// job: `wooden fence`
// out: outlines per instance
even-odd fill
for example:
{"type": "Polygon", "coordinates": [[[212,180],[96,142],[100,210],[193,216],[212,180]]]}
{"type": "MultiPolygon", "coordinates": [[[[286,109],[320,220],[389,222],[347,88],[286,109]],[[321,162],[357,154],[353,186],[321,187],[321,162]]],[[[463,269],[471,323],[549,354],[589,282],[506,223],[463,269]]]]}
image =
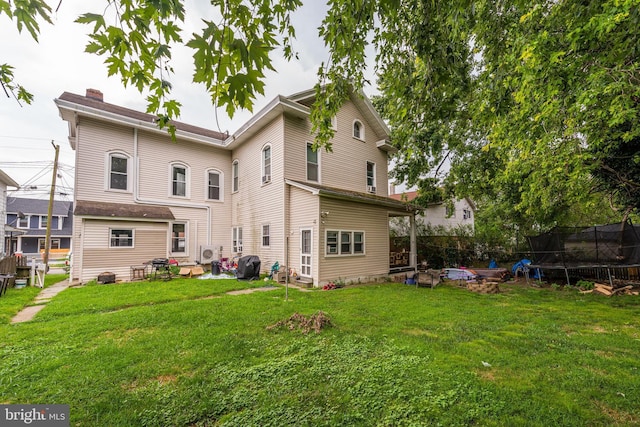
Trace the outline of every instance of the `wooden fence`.
{"type": "Polygon", "coordinates": [[[0,274],[7,274],[16,275],[17,271],[17,267],[27,267],[27,259],[24,257],[20,257],[13,255],[15,256],[9,256],[4,258],[0,260],[0,274]]]}

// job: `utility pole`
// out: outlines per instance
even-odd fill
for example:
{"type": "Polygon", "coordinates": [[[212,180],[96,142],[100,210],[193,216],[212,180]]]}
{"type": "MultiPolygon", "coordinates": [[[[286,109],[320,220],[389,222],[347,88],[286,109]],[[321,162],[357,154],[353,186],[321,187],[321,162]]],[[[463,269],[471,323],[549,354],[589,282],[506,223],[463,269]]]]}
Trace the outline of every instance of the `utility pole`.
{"type": "Polygon", "coordinates": [[[43,258],[43,261],[45,265],[45,271],[48,271],[48,266],[50,247],[51,226],[52,222],[52,216],[55,192],[57,173],[58,165],[59,149],[59,145],[54,144],[52,140],[51,143],[55,150],[55,158],[53,168],[53,172],[48,209],[48,217],[46,230],[45,245],[45,250],[43,258]]]}

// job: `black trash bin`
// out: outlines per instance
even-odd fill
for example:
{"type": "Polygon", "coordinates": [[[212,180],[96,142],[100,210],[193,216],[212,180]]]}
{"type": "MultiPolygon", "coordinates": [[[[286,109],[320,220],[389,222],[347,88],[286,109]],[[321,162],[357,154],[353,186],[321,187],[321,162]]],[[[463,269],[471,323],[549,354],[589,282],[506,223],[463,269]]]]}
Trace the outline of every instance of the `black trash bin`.
{"type": "Polygon", "coordinates": [[[218,261],[213,261],[211,264],[211,273],[214,275],[219,275],[220,273],[220,262],[218,261]]]}

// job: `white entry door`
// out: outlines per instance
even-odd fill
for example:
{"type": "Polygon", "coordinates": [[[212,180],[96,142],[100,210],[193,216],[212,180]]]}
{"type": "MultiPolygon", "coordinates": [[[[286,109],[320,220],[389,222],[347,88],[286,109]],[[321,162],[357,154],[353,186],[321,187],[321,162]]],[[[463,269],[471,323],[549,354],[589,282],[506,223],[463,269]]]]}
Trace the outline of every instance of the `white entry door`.
{"type": "Polygon", "coordinates": [[[300,266],[300,275],[303,277],[312,277],[312,229],[301,229],[300,250],[301,257],[300,266]]]}

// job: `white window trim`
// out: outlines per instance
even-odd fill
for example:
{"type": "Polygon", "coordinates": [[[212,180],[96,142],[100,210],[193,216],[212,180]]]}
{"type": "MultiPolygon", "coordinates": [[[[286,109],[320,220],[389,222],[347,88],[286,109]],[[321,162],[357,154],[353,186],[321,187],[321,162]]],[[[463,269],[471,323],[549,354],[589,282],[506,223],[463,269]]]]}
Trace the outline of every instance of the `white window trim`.
{"type": "Polygon", "coordinates": [[[221,170],[214,168],[210,168],[205,171],[204,181],[205,185],[205,192],[204,197],[206,201],[211,202],[217,203],[224,202],[224,174],[221,170]],[[209,199],[209,173],[213,173],[211,172],[219,174],[219,199],[209,199]]]}
{"type": "Polygon", "coordinates": [[[189,252],[188,250],[189,246],[189,226],[188,222],[184,221],[174,221],[170,223],[169,242],[169,251],[171,255],[184,256],[188,256],[189,252]],[[184,247],[184,251],[178,252],[179,251],[173,252],[173,226],[177,224],[184,225],[184,239],[185,243],[184,247]]]}
{"type": "Polygon", "coordinates": [[[358,119],[354,119],[352,123],[351,131],[352,135],[353,138],[364,142],[365,140],[365,129],[364,125],[362,121],[358,119]],[[360,136],[356,136],[354,130],[355,124],[358,123],[360,128],[360,136]]]}
{"type": "Polygon", "coordinates": [[[21,219],[19,218],[17,219],[16,224],[17,228],[22,229],[29,229],[30,227],[31,219],[31,215],[25,215],[24,221],[25,219],[26,223],[26,226],[21,226],[20,223],[21,219]]]}
{"type": "MultiPolygon", "coordinates": [[[[58,248],[56,249],[60,249],[61,247],[61,239],[59,238],[50,238],[50,249],[54,249],[53,246],[53,242],[56,241],[58,242],[58,248]]],[[[43,246],[42,249],[40,249],[41,244],[44,244],[46,239],[44,238],[38,238],[38,246],[39,250],[45,250],[47,248],[43,246]]]]}
{"type": "Polygon", "coordinates": [[[377,173],[377,166],[375,162],[367,161],[366,162],[366,167],[365,171],[366,175],[366,183],[367,191],[368,193],[368,188],[370,185],[368,182],[369,177],[368,174],[368,168],[369,164],[373,165],[373,175],[372,180],[373,182],[371,186],[372,186],[377,189],[377,181],[376,177],[377,173]]]}
{"type": "Polygon", "coordinates": [[[308,179],[308,169],[309,163],[307,155],[308,146],[314,144],[308,140],[305,145],[305,180],[309,182],[314,182],[320,184],[321,182],[321,169],[322,171],[321,164],[321,149],[316,150],[317,158],[317,181],[313,181],[308,179]]]}
{"type": "Polygon", "coordinates": [[[185,199],[190,199],[190,185],[191,179],[190,172],[190,168],[185,162],[176,161],[169,163],[169,181],[168,196],[172,198],[185,199]],[[173,195],[173,171],[174,167],[180,167],[185,169],[185,196],[177,195],[173,195]]]}
{"type": "Polygon", "coordinates": [[[265,223],[261,224],[261,247],[264,248],[270,248],[271,246],[271,232],[270,223],[265,223]],[[268,236],[269,241],[269,245],[264,245],[264,238],[268,236]],[[264,233],[264,226],[268,227],[268,233],[266,236],[264,233]]]}
{"type": "Polygon", "coordinates": [[[243,252],[243,235],[242,226],[232,226],[232,253],[239,254],[243,252]]]}
{"type": "MultiPolygon", "coordinates": [[[[43,227],[43,219],[47,219],[49,217],[46,215],[40,215],[39,218],[39,223],[38,228],[41,229],[46,229],[47,227],[46,223],[43,227]]],[[[52,218],[53,220],[53,217],[52,218]]]]}
{"type": "Polygon", "coordinates": [[[126,227],[122,228],[109,228],[108,241],[108,247],[111,249],[131,249],[135,248],[135,229],[126,227]],[[115,230],[130,230],[132,234],[131,240],[133,245],[129,246],[113,246],[111,245],[112,235],[112,231],[115,230]]]}
{"type": "Polygon", "coordinates": [[[239,161],[240,160],[236,159],[232,162],[232,193],[237,193],[239,190],[239,161]],[[236,184],[236,177],[237,179],[237,187],[236,184]]]}
{"type": "Polygon", "coordinates": [[[333,229],[325,229],[325,239],[324,243],[325,249],[325,257],[351,257],[366,256],[366,234],[364,230],[355,230],[333,229]],[[327,236],[329,232],[337,232],[337,253],[329,253],[328,251],[327,236]],[[342,241],[341,237],[343,233],[350,233],[350,253],[342,253],[341,249],[342,241]],[[362,233],[362,243],[363,251],[360,253],[354,253],[354,237],[356,233],[362,233]]]}
{"type": "Polygon", "coordinates": [[[113,192],[126,193],[131,193],[133,175],[132,177],[132,157],[126,153],[121,151],[110,151],[105,153],[105,176],[104,187],[105,191],[113,192]],[[127,160],[127,170],[126,174],[127,178],[127,189],[117,189],[111,188],[111,157],[113,156],[123,158],[127,160]]]}
{"type": "Polygon", "coordinates": [[[261,152],[261,185],[266,185],[272,182],[273,167],[273,148],[271,143],[267,143],[262,147],[261,152]],[[269,160],[269,166],[270,172],[267,180],[266,178],[266,172],[264,152],[268,147],[270,155],[269,160]]]}

